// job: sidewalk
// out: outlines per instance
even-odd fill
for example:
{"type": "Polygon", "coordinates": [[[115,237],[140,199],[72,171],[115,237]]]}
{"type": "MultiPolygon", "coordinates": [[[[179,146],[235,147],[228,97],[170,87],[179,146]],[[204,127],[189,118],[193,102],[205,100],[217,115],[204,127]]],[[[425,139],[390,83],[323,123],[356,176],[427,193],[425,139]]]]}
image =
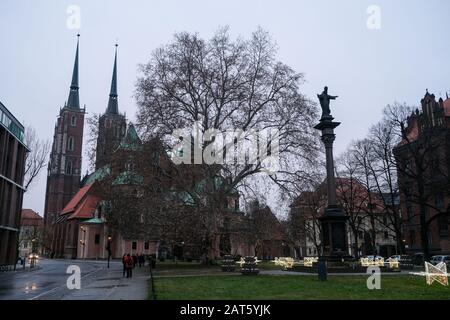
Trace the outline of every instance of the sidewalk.
{"type": "Polygon", "coordinates": [[[148,266],[141,268],[137,267],[133,269],[133,277],[128,279],[123,277],[121,267],[115,266],[114,268],[108,269],[103,268],[94,272],[87,277],[90,279],[82,279],[80,290],[71,290],[70,294],[64,296],[63,300],[146,300],[148,297],[148,288],[149,270],[148,266]],[[87,281],[87,285],[83,286],[87,281]]]}

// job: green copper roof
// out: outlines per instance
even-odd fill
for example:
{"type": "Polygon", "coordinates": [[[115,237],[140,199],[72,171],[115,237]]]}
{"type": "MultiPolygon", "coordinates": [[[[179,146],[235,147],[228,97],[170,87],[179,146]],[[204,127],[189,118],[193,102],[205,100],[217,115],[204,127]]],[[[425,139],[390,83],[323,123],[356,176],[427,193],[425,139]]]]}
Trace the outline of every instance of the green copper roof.
{"type": "MultiPolygon", "coordinates": [[[[223,177],[219,176],[215,176],[213,179],[214,186],[214,190],[219,190],[223,188],[225,184],[225,180],[223,177]]],[[[195,185],[195,192],[200,194],[200,193],[204,192],[206,187],[206,183],[205,179],[203,179],[195,185]]],[[[231,189],[231,193],[237,193],[237,191],[234,187],[232,191],[231,189]]]]}
{"type": "Polygon", "coordinates": [[[78,109],[80,108],[79,97],[79,81],[78,83],[79,77],[78,71],[79,49],[79,34],[78,36],[76,52],[76,53],[73,71],[72,80],[70,88],[69,96],[67,104],[67,107],[73,109],[78,109]]]}
{"type": "Polygon", "coordinates": [[[132,150],[137,150],[141,145],[141,141],[135,129],[134,125],[130,122],[128,126],[127,131],[120,145],[119,144],[119,149],[132,150]]]}
{"type": "Polygon", "coordinates": [[[117,82],[117,45],[116,43],[116,48],[113,72],[111,84],[111,88],[109,98],[108,106],[106,112],[106,113],[111,114],[118,114],[119,112],[118,107],[118,103],[117,82]]]}
{"type": "Polygon", "coordinates": [[[168,192],[168,200],[177,200],[181,202],[186,205],[193,206],[195,205],[195,201],[191,195],[188,192],[184,191],[172,191],[168,192]]]}
{"type": "Polygon", "coordinates": [[[110,174],[110,169],[109,165],[106,165],[98,169],[86,177],[81,181],[81,185],[82,187],[90,184],[97,180],[102,180],[102,179],[110,174]]]}
{"type": "Polygon", "coordinates": [[[121,173],[120,173],[113,182],[112,184],[115,185],[142,185],[144,180],[142,176],[139,175],[129,171],[125,171],[121,173]]]}
{"type": "Polygon", "coordinates": [[[84,224],[102,224],[103,222],[103,221],[95,217],[96,218],[92,218],[88,220],[81,222],[84,224]]]}

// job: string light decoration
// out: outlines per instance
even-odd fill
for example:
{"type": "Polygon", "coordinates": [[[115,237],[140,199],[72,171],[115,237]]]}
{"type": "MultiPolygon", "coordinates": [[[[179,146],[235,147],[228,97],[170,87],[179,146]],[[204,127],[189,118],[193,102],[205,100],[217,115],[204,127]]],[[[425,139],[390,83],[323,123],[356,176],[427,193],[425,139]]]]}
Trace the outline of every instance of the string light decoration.
{"type": "Polygon", "coordinates": [[[290,257],[281,257],[279,258],[275,258],[275,260],[271,261],[275,263],[275,265],[280,266],[284,269],[292,269],[295,263],[294,259],[290,257]]]}
{"type": "Polygon", "coordinates": [[[245,263],[245,261],[243,257],[241,257],[239,261],[238,261],[235,263],[240,265],[240,268],[242,268],[242,267],[245,263]]]}
{"type": "Polygon", "coordinates": [[[399,269],[399,263],[398,259],[394,258],[390,258],[387,261],[388,266],[389,264],[389,268],[394,269],[399,269]]]}
{"type": "Polygon", "coordinates": [[[437,282],[444,286],[448,286],[449,284],[448,279],[449,275],[447,271],[447,267],[445,263],[446,262],[441,262],[435,266],[429,262],[425,262],[425,272],[416,273],[412,272],[409,274],[421,276],[425,276],[426,277],[426,281],[428,285],[432,285],[435,282],[437,282]]]}
{"type": "MultiPolygon", "coordinates": [[[[240,265],[240,268],[242,268],[242,267],[245,263],[245,261],[244,256],[243,258],[242,256],[240,260],[235,263],[240,265]]],[[[257,264],[262,260],[258,260],[258,259],[255,255],[254,260],[255,258],[254,262],[257,264]]]]}
{"type": "Polygon", "coordinates": [[[374,266],[381,267],[385,266],[384,258],[377,258],[373,259],[365,258],[360,258],[360,260],[361,266],[366,267],[374,266]]]}
{"type": "Polygon", "coordinates": [[[303,261],[303,265],[307,267],[312,267],[313,265],[313,263],[317,263],[319,258],[317,257],[305,257],[303,261]]]}
{"type": "Polygon", "coordinates": [[[241,258],[237,263],[240,265],[241,269],[241,273],[244,275],[249,275],[253,276],[258,275],[260,271],[257,267],[258,262],[260,262],[256,256],[255,257],[251,256],[246,256],[248,257],[241,257],[241,258]]]}

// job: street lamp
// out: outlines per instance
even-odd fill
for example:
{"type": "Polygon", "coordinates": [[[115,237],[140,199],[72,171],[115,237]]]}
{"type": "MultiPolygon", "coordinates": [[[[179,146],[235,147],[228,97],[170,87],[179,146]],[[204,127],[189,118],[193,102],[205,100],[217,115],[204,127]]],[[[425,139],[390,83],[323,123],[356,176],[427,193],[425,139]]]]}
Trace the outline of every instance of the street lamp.
{"type": "Polygon", "coordinates": [[[185,258],[184,254],[185,256],[184,248],[185,242],[183,241],[181,242],[182,250],[182,258],[183,262],[185,258]]]}
{"type": "Polygon", "coordinates": [[[83,233],[83,240],[80,240],[80,242],[82,246],[82,259],[85,259],[85,242],[86,232],[86,228],[82,226],[80,228],[83,233]]]}
{"type": "Polygon", "coordinates": [[[35,245],[36,239],[34,238],[31,240],[32,244],[32,253],[36,252],[35,251],[35,245]]]}
{"type": "Polygon", "coordinates": [[[107,244],[106,249],[108,253],[107,268],[111,267],[110,266],[111,249],[112,236],[108,236],[107,240],[107,244]]]}

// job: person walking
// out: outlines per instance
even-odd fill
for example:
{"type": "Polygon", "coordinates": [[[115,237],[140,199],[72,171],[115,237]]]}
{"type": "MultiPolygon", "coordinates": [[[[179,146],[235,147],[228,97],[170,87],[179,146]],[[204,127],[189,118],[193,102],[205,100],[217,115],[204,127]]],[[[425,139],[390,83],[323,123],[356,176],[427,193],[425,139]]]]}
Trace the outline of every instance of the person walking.
{"type": "Polygon", "coordinates": [[[124,254],[122,258],[123,270],[123,277],[125,277],[126,271],[126,260],[127,254],[124,254]]]}
{"type": "Polygon", "coordinates": [[[131,258],[130,254],[127,254],[125,261],[126,267],[126,277],[128,278],[132,278],[132,270],[134,266],[134,262],[132,256],[131,258]]]}
{"type": "Polygon", "coordinates": [[[139,268],[142,268],[140,267],[144,266],[145,262],[145,259],[143,254],[139,254],[138,257],[139,268]]]}

